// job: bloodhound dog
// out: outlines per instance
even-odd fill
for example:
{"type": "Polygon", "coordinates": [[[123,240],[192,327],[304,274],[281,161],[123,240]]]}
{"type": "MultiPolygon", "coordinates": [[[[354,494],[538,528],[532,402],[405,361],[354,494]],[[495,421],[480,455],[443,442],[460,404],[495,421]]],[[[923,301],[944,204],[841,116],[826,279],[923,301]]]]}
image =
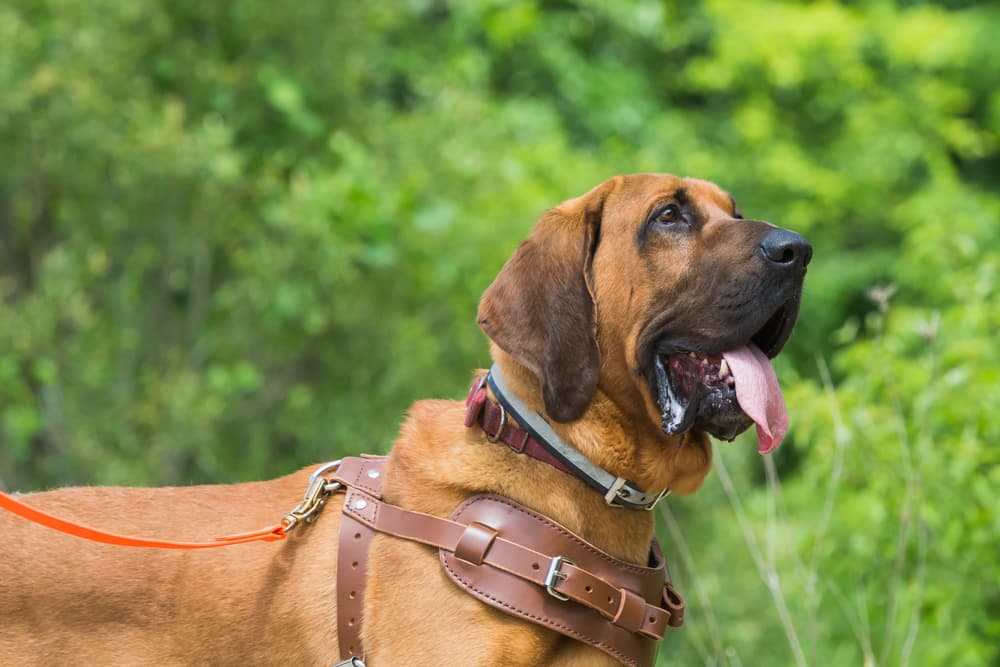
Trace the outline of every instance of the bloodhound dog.
{"type": "MultiPolygon", "coordinates": [[[[781,350],[795,322],[811,246],[799,235],[741,215],[730,195],[708,181],[657,174],[619,176],[544,213],[482,297],[477,318],[510,391],[548,421],[556,433],[596,465],[645,489],[689,494],[700,486],[713,461],[709,434],[729,441],[756,421],[762,452],[774,447],[781,438],[787,419],[768,359],[781,350]]],[[[338,660],[335,577],[340,513],[331,509],[281,542],[186,552],[134,549],[96,544],[38,527],[12,515],[0,515],[0,664],[21,667],[54,665],[283,665],[327,667],[338,660]]],[[[481,429],[464,426],[465,405],[454,400],[421,400],[412,406],[385,465],[384,498],[403,508],[445,517],[474,493],[497,493],[547,516],[616,558],[645,564],[653,528],[653,513],[612,507],[588,485],[552,466],[489,441],[481,429]]],[[[363,633],[369,667],[432,665],[608,665],[616,662],[602,651],[483,604],[446,578],[433,548],[379,534],[370,547],[363,633]]],[[[191,540],[254,529],[279,519],[301,495],[311,468],[273,481],[183,488],[72,488],[24,496],[25,501],[61,517],[132,534],[191,540]]]]}

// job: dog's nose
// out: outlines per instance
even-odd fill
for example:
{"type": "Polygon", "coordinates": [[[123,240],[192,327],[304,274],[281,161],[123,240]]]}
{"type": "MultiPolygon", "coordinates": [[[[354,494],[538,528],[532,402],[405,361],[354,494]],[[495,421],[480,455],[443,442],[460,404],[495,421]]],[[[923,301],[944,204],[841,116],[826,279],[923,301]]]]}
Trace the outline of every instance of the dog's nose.
{"type": "Polygon", "coordinates": [[[764,236],[759,245],[763,256],[767,262],[783,268],[791,268],[797,266],[804,268],[809,264],[812,256],[812,247],[804,237],[788,230],[778,228],[770,231],[764,236]]]}

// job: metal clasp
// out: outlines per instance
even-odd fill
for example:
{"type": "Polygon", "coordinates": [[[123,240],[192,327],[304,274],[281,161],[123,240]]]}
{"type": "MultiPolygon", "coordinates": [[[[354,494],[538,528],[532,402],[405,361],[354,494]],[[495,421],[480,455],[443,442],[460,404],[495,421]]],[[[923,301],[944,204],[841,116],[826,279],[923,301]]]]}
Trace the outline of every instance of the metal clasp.
{"type": "Polygon", "coordinates": [[[568,601],[570,598],[559,592],[554,587],[558,580],[565,580],[568,576],[560,570],[563,564],[577,565],[578,564],[574,561],[562,555],[553,557],[545,579],[545,587],[548,593],[559,600],[568,601]]]}
{"type": "Polygon", "coordinates": [[[309,484],[301,502],[285,516],[282,522],[286,535],[301,522],[312,523],[325,503],[326,496],[342,487],[339,482],[328,482],[323,475],[330,471],[338,468],[341,463],[340,459],[325,464],[312,473],[309,479],[309,484]]]}

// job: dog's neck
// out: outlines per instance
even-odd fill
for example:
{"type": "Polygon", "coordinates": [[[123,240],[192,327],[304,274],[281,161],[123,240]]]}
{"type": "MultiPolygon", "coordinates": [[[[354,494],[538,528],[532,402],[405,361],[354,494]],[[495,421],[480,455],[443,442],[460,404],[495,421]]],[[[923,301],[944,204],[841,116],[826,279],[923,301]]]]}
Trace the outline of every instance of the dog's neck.
{"type": "MultiPolygon", "coordinates": [[[[711,449],[702,433],[679,437],[668,437],[654,424],[645,419],[635,417],[636,411],[627,412],[609,398],[599,386],[585,412],[578,420],[563,424],[547,418],[553,430],[594,464],[616,476],[633,481],[644,490],[656,492],[665,489],[687,494],[697,489],[704,475],[703,471],[710,463],[711,449]]],[[[508,387],[526,406],[544,416],[545,410],[538,381],[533,373],[504,352],[494,348],[494,357],[508,387]]]]}
{"type": "MultiPolygon", "coordinates": [[[[611,555],[639,564],[645,564],[653,529],[653,512],[608,507],[603,496],[577,478],[546,463],[516,453],[508,446],[489,442],[486,434],[478,425],[470,428],[464,425],[466,409],[464,402],[426,400],[415,403],[411,408],[389,457],[384,493],[385,500],[412,510],[446,517],[471,495],[486,493],[500,494],[551,518],[611,555]]],[[[594,428],[603,430],[590,442],[573,440],[585,430],[560,427],[560,435],[590,457],[603,438],[622,440],[625,432],[595,422],[594,428]]],[[[505,374],[509,384],[529,406],[539,406],[538,397],[522,388],[530,379],[511,365],[505,374]]],[[[629,469],[602,458],[593,461],[615,474],[623,474],[629,469]]]]}
{"type": "MultiPolygon", "coordinates": [[[[653,530],[653,512],[608,506],[603,496],[581,480],[550,465],[515,452],[507,445],[490,443],[481,427],[464,427],[466,412],[464,401],[418,401],[411,408],[390,456],[385,489],[386,500],[413,510],[446,516],[471,495],[488,492],[503,495],[555,520],[603,550],[619,558],[642,564],[646,559],[653,530]]],[[[556,433],[596,464],[614,475],[628,479],[649,491],[670,487],[676,492],[694,488],[679,489],[677,472],[690,454],[688,443],[681,447],[654,428],[645,428],[628,415],[599,389],[582,417],[571,423],[550,422],[556,433]]],[[[509,390],[530,408],[545,414],[538,382],[532,373],[496,349],[493,356],[509,390]]]]}

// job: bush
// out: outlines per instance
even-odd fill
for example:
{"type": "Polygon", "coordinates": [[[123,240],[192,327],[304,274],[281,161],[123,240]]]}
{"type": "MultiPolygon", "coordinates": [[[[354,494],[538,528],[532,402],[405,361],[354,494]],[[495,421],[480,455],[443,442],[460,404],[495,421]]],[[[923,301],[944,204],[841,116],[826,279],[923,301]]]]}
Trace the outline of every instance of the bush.
{"type": "Polygon", "coordinates": [[[406,405],[421,396],[462,396],[472,368],[487,364],[487,344],[473,323],[477,298],[540,211],[619,172],[668,171],[714,179],[733,192],[745,214],[803,231],[817,248],[798,330],[778,364],[793,418],[792,440],[762,466],[747,446],[720,447],[720,466],[699,495],[671,502],[663,526],[692,621],[661,650],[664,664],[987,664],[998,659],[996,535],[998,531],[997,362],[1000,177],[997,8],[968,2],[608,2],[593,0],[503,2],[305,3],[278,8],[263,1],[94,3],[14,0],[0,8],[0,148],[0,484],[13,489],[72,483],[183,483],[264,478],[354,451],[387,451],[406,405]]]}

